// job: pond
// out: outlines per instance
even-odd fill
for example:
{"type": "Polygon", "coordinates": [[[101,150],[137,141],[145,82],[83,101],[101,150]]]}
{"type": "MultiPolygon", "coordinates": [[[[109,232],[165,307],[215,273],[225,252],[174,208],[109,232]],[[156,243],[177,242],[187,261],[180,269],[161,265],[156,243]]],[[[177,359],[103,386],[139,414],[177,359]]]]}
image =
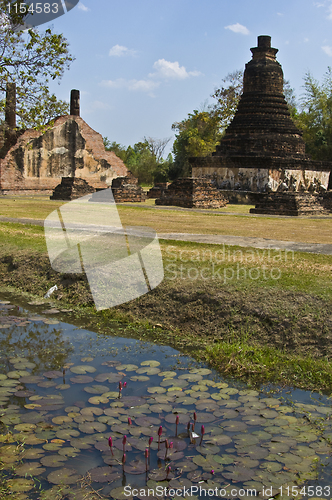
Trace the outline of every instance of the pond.
{"type": "Polygon", "coordinates": [[[237,498],[270,498],[281,494],[282,498],[330,498],[332,419],[332,410],[329,398],[308,392],[275,387],[259,391],[226,379],[216,372],[171,348],[124,337],[125,333],[115,324],[113,336],[93,332],[70,324],[71,310],[58,311],[44,301],[17,306],[2,295],[0,302],[0,459],[11,497],[19,499],[67,500],[183,497],[206,498],[232,497],[237,498]]]}

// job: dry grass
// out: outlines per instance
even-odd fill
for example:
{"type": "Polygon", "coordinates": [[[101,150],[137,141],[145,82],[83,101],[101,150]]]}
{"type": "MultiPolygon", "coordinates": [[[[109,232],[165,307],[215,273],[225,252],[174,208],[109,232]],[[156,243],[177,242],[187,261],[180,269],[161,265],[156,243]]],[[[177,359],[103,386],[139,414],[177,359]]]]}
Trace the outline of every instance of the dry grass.
{"type": "MultiPolygon", "coordinates": [[[[159,233],[184,232],[182,233],[229,235],[248,237],[255,237],[309,243],[323,243],[328,244],[332,243],[332,218],[309,218],[275,217],[248,215],[250,205],[229,205],[221,210],[214,210],[202,212],[186,209],[153,208],[154,200],[149,200],[141,206],[117,205],[123,225],[136,226],[148,226],[154,229],[159,233]]],[[[0,197],[0,215],[6,217],[40,219],[44,219],[54,210],[63,204],[63,202],[49,200],[47,196],[22,196],[8,197],[0,197]]]]}

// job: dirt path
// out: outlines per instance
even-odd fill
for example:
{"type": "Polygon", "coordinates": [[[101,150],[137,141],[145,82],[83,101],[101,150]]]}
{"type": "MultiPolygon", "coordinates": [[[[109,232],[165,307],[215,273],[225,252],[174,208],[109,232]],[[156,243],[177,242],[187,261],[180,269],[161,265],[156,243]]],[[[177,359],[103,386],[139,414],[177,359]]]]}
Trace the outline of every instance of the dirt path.
{"type": "MultiPolygon", "coordinates": [[[[251,247],[261,249],[277,249],[313,253],[327,255],[332,255],[332,244],[306,243],[287,241],[283,241],[271,239],[254,237],[247,237],[228,235],[208,235],[181,233],[158,233],[158,237],[161,239],[188,241],[200,243],[240,246],[241,247],[251,247]]],[[[13,218],[0,216],[0,221],[7,222],[43,226],[45,220],[22,218],[13,218]]]]}

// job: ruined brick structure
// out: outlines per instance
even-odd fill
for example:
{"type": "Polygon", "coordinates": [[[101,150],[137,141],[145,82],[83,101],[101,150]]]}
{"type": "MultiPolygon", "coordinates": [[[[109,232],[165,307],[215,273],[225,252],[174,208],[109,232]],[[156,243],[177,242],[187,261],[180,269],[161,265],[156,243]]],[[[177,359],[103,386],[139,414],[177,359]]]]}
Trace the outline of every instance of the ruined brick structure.
{"type": "Polygon", "coordinates": [[[256,192],[263,192],[284,190],[291,191],[304,191],[327,190],[332,162],[314,161],[305,154],[305,145],[301,133],[292,121],[283,93],[283,71],[276,59],[277,49],[271,48],[271,36],[258,36],[258,47],[251,49],[253,58],[246,66],[244,74],[243,91],[235,116],[212,157],[191,158],[192,176],[197,177],[209,175],[215,179],[218,187],[228,190],[233,189],[256,192]]]}
{"type": "Polygon", "coordinates": [[[315,215],[330,215],[332,210],[331,203],[332,199],[327,196],[331,193],[329,192],[323,194],[315,193],[283,192],[273,192],[264,194],[256,204],[254,209],[250,209],[250,213],[263,214],[283,215],[292,216],[315,215]]]}
{"type": "Polygon", "coordinates": [[[178,179],[169,185],[167,189],[163,191],[161,197],[156,199],[156,205],[173,206],[177,206],[189,208],[219,208],[225,206],[227,202],[224,197],[221,190],[217,189],[212,183],[211,179],[205,178],[191,178],[187,177],[178,179]]]}
{"type": "Polygon", "coordinates": [[[0,190],[5,193],[18,192],[34,193],[38,192],[51,193],[60,182],[62,177],[75,177],[85,179],[92,187],[100,189],[110,187],[113,179],[120,176],[126,176],[128,171],[122,160],[113,153],[105,150],[103,143],[102,136],[91,128],[79,115],[79,91],[72,91],[71,98],[71,115],[59,117],[42,131],[32,130],[17,133],[13,125],[13,111],[10,115],[10,121],[6,121],[6,134],[12,138],[12,144],[6,139],[0,154],[0,190]]]}
{"type": "Polygon", "coordinates": [[[160,198],[163,194],[163,193],[168,187],[170,183],[169,182],[166,182],[162,183],[156,183],[147,193],[147,198],[152,199],[156,198],[160,198]]]}
{"type": "Polygon", "coordinates": [[[111,186],[114,199],[115,203],[134,202],[144,202],[146,199],[146,195],[142,188],[138,184],[138,180],[129,170],[128,173],[125,177],[119,177],[113,180],[111,186]]]}
{"type": "Polygon", "coordinates": [[[55,187],[53,193],[50,197],[51,200],[63,200],[68,201],[72,200],[77,199],[86,195],[96,192],[96,189],[89,185],[84,179],[75,177],[62,177],[60,184],[55,187]]]}

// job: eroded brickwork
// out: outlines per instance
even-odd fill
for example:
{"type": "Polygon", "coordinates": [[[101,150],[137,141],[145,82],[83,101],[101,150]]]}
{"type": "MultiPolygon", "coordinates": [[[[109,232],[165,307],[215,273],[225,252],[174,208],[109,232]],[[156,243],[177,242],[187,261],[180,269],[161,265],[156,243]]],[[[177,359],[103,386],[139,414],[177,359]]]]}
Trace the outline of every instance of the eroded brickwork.
{"type": "Polygon", "coordinates": [[[51,192],[60,182],[62,177],[76,177],[84,179],[93,187],[102,189],[110,186],[114,178],[126,175],[128,171],[123,162],[112,152],[105,151],[102,136],[87,125],[83,119],[78,116],[64,116],[55,120],[54,124],[44,131],[28,130],[18,137],[15,145],[10,148],[1,161],[0,189],[4,192],[21,191],[40,191],[51,192]]]}
{"type": "Polygon", "coordinates": [[[60,184],[56,186],[50,199],[53,200],[63,200],[68,201],[79,198],[91,193],[95,193],[96,189],[89,185],[84,179],[73,177],[62,177],[60,184]]]}
{"type": "Polygon", "coordinates": [[[118,177],[112,181],[112,191],[115,203],[121,203],[130,202],[128,203],[137,202],[144,202],[146,199],[146,195],[142,188],[138,184],[138,179],[129,171],[126,177],[118,177]]]}
{"type": "Polygon", "coordinates": [[[222,192],[213,185],[213,180],[206,178],[180,178],[171,183],[163,192],[162,196],[155,201],[156,205],[177,206],[191,208],[219,208],[225,206],[227,202],[222,194],[222,192]]]}

